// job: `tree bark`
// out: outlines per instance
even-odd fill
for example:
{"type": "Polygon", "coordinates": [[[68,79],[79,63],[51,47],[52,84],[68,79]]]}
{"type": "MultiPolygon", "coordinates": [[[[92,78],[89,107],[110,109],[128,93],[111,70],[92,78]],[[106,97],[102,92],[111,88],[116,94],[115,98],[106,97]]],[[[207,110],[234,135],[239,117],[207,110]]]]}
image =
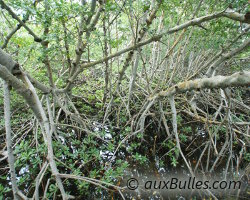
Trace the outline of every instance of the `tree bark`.
{"type": "Polygon", "coordinates": [[[13,194],[14,199],[17,200],[18,198],[18,194],[17,196],[18,191],[17,182],[16,183],[16,178],[15,165],[14,167],[15,160],[13,151],[12,146],[11,127],[11,123],[10,119],[11,114],[10,107],[10,95],[9,86],[7,82],[5,80],[3,85],[4,95],[4,117],[5,121],[6,137],[6,141],[8,157],[8,161],[10,169],[11,182],[13,194]]]}

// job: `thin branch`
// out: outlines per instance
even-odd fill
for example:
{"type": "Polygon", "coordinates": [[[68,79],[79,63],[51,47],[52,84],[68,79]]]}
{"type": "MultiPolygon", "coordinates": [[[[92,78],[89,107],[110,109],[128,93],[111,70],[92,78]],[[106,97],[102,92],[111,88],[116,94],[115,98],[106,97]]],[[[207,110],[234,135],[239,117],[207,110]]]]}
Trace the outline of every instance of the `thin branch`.
{"type": "Polygon", "coordinates": [[[25,23],[25,22],[22,21],[11,9],[3,0],[0,0],[0,4],[2,8],[3,9],[7,10],[8,13],[15,19],[19,22],[19,24],[23,26],[29,33],[31,35],[34,37],[34,41],[38,42],[42,42],[42,39],[35,34],[25,23]]]}
{"type": "Polygon", "coordinates": [[[191,168],[191,167],[187,161],[182,151],[180,144],[177,128],[177,114],[174,100],[174,96],[170,96],[169,98],[172,114],[172,118],[173,132],[175,136],[176,142],[176,146],[178,149],[184,161],[190,172],[193,177],[195,176],[191,168]]]}

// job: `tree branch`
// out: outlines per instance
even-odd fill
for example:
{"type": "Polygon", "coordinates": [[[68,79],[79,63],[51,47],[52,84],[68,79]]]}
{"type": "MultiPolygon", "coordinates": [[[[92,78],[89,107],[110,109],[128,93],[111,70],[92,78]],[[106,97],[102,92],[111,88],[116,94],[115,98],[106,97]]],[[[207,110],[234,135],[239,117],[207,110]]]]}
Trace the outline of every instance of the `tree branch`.
{"type": "Polygon", "coordinates": [[[176,146],[178,149],[184,161],[190,172],[193,177],[195,176],[193,172],[191,167],[187,161],[182,151],[180,144],[179,135],[178,137],[177,121],[177,113],[175,105],[174,97],[173,95],[169,97],[170,104],[171,108],[172,116],[172,120],[173,132],[175,136],[176,142],[176,146]]]}
{"type": "Polygon", "coordinates": [[[2,8],[3,9],[4,9],[15,19],[19,22],[19,24],[23,26],[29,33],[31,35],[34,37],[34,41],[38,42],[42,42],[42,39],[37,36],[22,20],[12,11],[10,7],[6,4],[5,3],[3,0],[0,0],[0,4],[2,8]]]}
{"type": "Polygon", "coordinates": [[[177,84],[177,85],[171,87],[167,90],[166,91],[162,91],[152,97],[148,98],[151,99],[156,99],[162,97],[168,97],[173,96],[173,95],[190,91],[197,89],[202,89],[206,88],[210,89],[217,88],[223,88],[236,86],[250,86],[250,71],[245,71],[247,72],[239,72],[235,73],[230,76],[216,76],[209,78],[198,79],[187,81],[182,82],[177,84]]]}
{"type": "Polygon", "coordinates": [[[18,94],[20,94],[26,101],[26,102],[30,107],[33,111],[38,120],[41,121],[42,119],[41,113],[40,112],[36,105],[36,101],[33,96],[31,91],[27,88],[25,84],[20,81],[19,79],[9,72],[9,70],[5,67],[0,64],[0,78],[1,78],[14,88],[18,94]]]}
{"type": "Polygon", "coordinates": [[[247,16],[249,15],[245,14],[246,15],[238,13],[234,11],[229,10],[227,11],[223,14],[223,16],[231,19],[236,21],[240,21],[241,22],[250,24],[250,21],[248,17],[247,16]]]}
{"type": "Polygon", "coordinates": [[[4,91],[4,117],[5,121],[6,137],[6,141],[8,157],[8,161],[10,169],[11,181],[14,199],[17,200],[18,198],[17,194],[18,190],[17,181],[16,183],[16,178],[15,165],[14,167],[15,160],[13,151],[12,146],[11,128],[10,115],[10,94],[8,82],[4,81],[3,89],[4,91]]]}
{"type": "Polygon", "coordinates": [[[64,89],[60,90],[60,92],[64,92],[69,90],[74,80],[78,75],[80,73],[85,69],[96,65],[121,55],[127,52],[138,49],[138,48],[148,44],[155,41],[159,41],[163,36],[174,33],[189,27],[190,26],[195,26],[199,25],[204,22],[212,20],[217,18],[224,17],[222,16],[226,17],[228,16],[225,16],[226,11],[220,11],[222,12],[215,13],[205,16],[193,19],[186,22],[182,24],[169,29],[169,30],[163,32],[143,41],[136,44],[132,46],[128,47],[108,56],[100,59],[94,62],[86,63],[76,70],[69,80],[69,82],[64,89]]]}

